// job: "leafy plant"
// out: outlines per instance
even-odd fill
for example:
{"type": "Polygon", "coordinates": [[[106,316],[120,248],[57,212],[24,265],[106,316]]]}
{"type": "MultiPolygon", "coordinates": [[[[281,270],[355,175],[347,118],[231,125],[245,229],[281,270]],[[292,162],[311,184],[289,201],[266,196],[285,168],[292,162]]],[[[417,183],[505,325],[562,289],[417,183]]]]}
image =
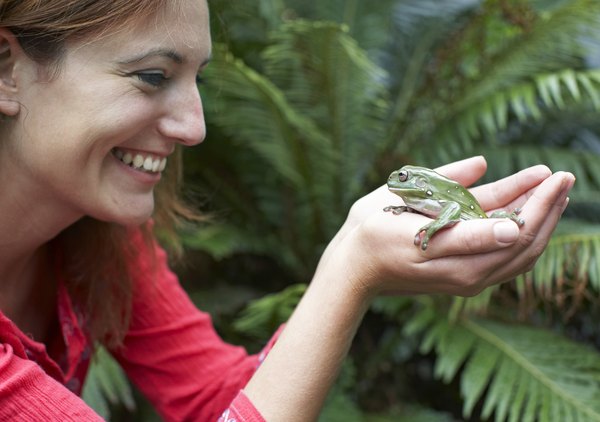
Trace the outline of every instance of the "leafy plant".
{"type": "MultiPolygon", "coordinates": [[[[355,0],[262,0],[235,3],[211,0],[215,49],[202,92],[208,126],[208,143],[185,154],[188,184],[207,198],[205,210],[212,214],[212,224],[181,233],[187,246],[211,256],[211,268],[238,282],[269,293],[308,282],[326,243],[341,224],[354,200],[385,181],[389,172],[407,162],[430,166],[480,153],[489,158],[488,181],[540,162],[575,173],[577,180],[567,215],[534,270],[514,282],[487,290],[475,298],[422,297],[380,299],[372,306],[324,414],[330,419],[378,421],[420,417],[446,421],[455,418],[507,420],[547,420],[561,414],[565,420],[599,420],[598,396],[600,333],[597,322],[600,281],[598,215],[600,180],[600,72],[597,68],[599,2],[591,0],[377,0],[366,2],[355,0]]],[[[299,286],[251,305],[242,316],[232,309],[229,323],[219,319],[223,333],[237,332],[233,327],[265,338],[298,301],[299,286]]]]}
{"type": "MultiPolygon", "coordinates": [[[[203,89],[210,138],[206,150],[187,156],[194,165],[189,177],[204,186],[210,186],[211,206],[219,222],[209,230],[187,233],[188,243],[212,252],[210,238],[230,239],[225,249],[219,241],[218,259],[250,253],[268,257],[290,273],[290,282],[307,282],[324,245],[344,219],[346,210],[358,196],[385,180],[389,171],[408,161],[430,166],[477,153],[491,157],[488,179],[495,179],[541,161],[574,172],[578,179],[569,217],[557,232],[535,269],[512,284],[488,290],[475,299],[433,298],[429,301],[402,298],[373,306],[372,318],[385,317],[378,336],[359,332],[375,344],[369,348],[357,347],[351,366],[366,378],[341,391],[342,397],[353,397],[369,408],[371,399],[364,384],[378,391],[378,368],[386,362],[410,368],[419,351],[438,356],[432,377],[461,380],[465,418],[481,411],[481,417],[499,420],[533,416],[543,418],[550,405],[562,408],[575,418],[596,417],[594,405],[571,401],[565,379],[587,382],[580,388],[594,395],[598,386],[577,371],[568,374],[561,354],[546,348],[536,348],[536,364],[520,369],[528,405],[513,402],[507,388],[500,388],[526,353],[519,340],[553,341],[573,355],[585,355],[591,368],[599,363],[598,351],[535,327],[544,321],[558,333],[571,333],[581,310],[595,309],[598,290],[597,233],[593,199],[600,187],[597,114],[600,96],[600,72],[588,66],[595,48],[600,5],[592,1],[380,1],[366,6],[362,2],[333,0],[316,4],[288,1],[247,3],[239,15],[216,0],[216,49],[203,89]],[[538,377],[543,361],[548,363],[545,382],[538,377]],[[254,38],[244,36],[250,24],[256,30],[254,38]],[[366,30],[364,22],[378,21],[366,30]],[[468,387],[478,381],[479,390],[468,387]],[[557,383],[548,390],[539,387],[557,383]]],[[[246,330],[267,333],[273,327],[273,312],[291,297],[285,295],[252,306],[242,321],[246,330]]],[[[390,412],[400,398],[384,404],[390,412]]]]}
{"type": "Polygon", "coordinates": [[[97,347],[85,382],[82,397],[87,404],[99,414],[103,418],[109,420],[111,416],[111,409],[117,406],[121,406],[130,411],[135,410],[136,405],[130,385],[124,373],[118,364],[103,347],[97,347]]]}

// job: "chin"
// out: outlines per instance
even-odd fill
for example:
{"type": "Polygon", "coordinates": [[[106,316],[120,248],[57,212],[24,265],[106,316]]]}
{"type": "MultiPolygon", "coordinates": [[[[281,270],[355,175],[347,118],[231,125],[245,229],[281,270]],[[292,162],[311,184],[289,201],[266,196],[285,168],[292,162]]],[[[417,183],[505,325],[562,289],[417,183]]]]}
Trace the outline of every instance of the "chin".
{"type": "Polygon", "coordinates": [[[129,207],[125,211],[124,209],[112,210],[111,211],[100,215],[96,213],[89,215],[92,217],[105,222],[117,224],[126,227],[137,227],[147,222],[152,217],[154,209],[154,205],[152,202],[152,206],[138,207],[129,207]]]}

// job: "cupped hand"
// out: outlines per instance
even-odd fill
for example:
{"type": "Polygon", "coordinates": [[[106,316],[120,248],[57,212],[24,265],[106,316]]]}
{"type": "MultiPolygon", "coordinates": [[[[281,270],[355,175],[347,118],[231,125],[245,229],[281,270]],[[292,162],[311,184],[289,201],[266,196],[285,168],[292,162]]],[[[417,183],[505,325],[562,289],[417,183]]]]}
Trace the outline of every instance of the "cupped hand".
{"type": "MultiPolygon", "coordinates": [[[[346,222],[327,249],[319,266],[321,272],[333,271],[342,272],[353,289],[371,295],[386,291],[408,294],[429,293],[447,293],[469,297],[491,285],[508,280],[531,269],[545,248],[568,202],[567,195],[575,180],[572,174],[564,172],[553,173],[546,166],[534,166],[495,182],[473,188],[472,192],[487,213],[498,209],[513,210],[521,207],[520,215],[526,222],[522,227],[507,219],[484,219],[463,221],[451,228],[440,231],[431,240],[428,248],[425,252],[413,244],[414,236],[430,219],[419,214],[407,213],[396,215],[382,211],[385,206],[401,204],[401,199],[382,186],[359,200],[353,205],[346,222]]],[[[436,170],[468,187],[485,174],[486,162],[481,156],[442,166],[436,170]]]]}

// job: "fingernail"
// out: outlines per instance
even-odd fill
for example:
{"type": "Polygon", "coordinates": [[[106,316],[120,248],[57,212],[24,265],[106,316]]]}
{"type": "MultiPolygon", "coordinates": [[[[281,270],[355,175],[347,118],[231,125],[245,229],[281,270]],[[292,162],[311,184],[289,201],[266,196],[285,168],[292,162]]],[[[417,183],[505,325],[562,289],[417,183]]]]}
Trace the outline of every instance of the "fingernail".
{"type": "Polygon", "coordinates": [[[494,225],[493,229],[496,240],[500,243],[512,244],[518,239],[519,235],[519,230],[518,226],[514,223],[509,221],[502,221],[495,224],[494,225]]]}
{"type": "Polygon", "coordinates": [[[570,191],[574,185],[576,179],[575,178],[572,174],[568,174],[570,175],[565,179],[563,181],[561,185],[561,190],[557,202],[560,203],[564,202],[567,198],[568,195],[570,191]]]}
{"type": "Polygon", "coordinates": [[[570,199],[568,196],[563,203],[562,207],[562,211],[560,212],[564,212],[568,205],[570,201],[570,199]]]}

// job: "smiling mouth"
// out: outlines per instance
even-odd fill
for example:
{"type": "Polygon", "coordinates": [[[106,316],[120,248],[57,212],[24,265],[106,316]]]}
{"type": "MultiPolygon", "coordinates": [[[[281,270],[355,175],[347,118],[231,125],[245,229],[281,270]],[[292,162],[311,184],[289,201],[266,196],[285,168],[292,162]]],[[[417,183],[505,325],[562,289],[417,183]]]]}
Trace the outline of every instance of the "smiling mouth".
{"type": "Polygon", "coordinates": [[[167,161],[166,157],[159,157],[148,154],[146,155],[138,153],[133,153],[116,148],[113,147],[112,154],[123,163],[134,169],[149,173],[160,173],[165,169],[167,161]]]}

